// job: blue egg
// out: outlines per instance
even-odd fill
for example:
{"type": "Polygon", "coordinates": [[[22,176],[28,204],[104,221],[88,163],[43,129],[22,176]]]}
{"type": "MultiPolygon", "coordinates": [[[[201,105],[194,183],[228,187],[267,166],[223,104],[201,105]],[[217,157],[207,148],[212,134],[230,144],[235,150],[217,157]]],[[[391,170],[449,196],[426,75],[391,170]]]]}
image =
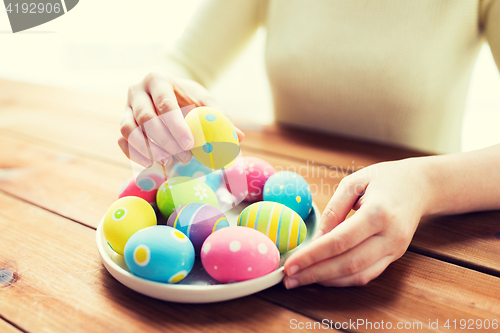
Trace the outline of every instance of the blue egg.
{"type": "Polygon", "coordinates": [[[127,266],[133,274],[149,280],[160,282],[177,283],[187,276],[193,267],[195,255],[193,244],[185,234],[174,228],[162,225],[157,225],[140,230],[132,235],[126,243],[124,251],[124,258],[127,266]]]}
{"type": "Polygon", "coordinates": [[[185,177],[197,178],[207,184],[212,190],[216,191],[220,186],[222,182],[222,173],[219,169],[215,171],[206,166],[202,164],[197,160],[193,156],[188,163],[183,163],[179,162],[172,169],[170,177],[184,176],[185,177]]]}
{"type": "Polygon", "coordinates": [[[296,173],[289,171],[280,171],[271,176],[266,182],[264,188],[263,197],[264,201],[278,202],[294,210],[304,221],[311,211],[312,209],[312,197],[310,188],[305,179],[296,173]]]}

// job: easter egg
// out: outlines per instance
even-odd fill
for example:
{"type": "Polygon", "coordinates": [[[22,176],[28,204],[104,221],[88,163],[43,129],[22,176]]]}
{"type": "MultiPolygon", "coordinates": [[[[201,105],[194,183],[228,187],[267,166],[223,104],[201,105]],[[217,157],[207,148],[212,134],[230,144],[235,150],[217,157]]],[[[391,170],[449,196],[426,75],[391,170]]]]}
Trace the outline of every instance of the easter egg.
{"type": "Polygon", "coordinates": [[[211,234],[205,241],[201,250],[201,258],[203,266],[208,274],[221,283],[243,281],[259,277],[272,272],[278,267],[280,256],[276,247],[270,239],[261,233],[253,229],[242,227],[227,227],[219,230],[211,234]]]}
{"type": "Polygon", "coordinates": [[[238,221],[238,226],[243,226],[257,230],[269,237],[278,249],[281,254],[293,249],[301,244],[305,238],[307,233],[307,228],[301,217],[293,210],[279,203],[273,202],[265,202],[260,202],[254,203],[244,209],[239,216],[238,221]]]}
{"type": "Polygon", "coordinates": [[[117,253],[123,255],[123,251],[126,243],[131,236],[137,231],[157,224],[155,213],[151,205],[143,199],[138,197],[129,196],[118,199],[108,209],[104,217],[103,226],[104,235],[110,247],[117,253]]]}
{"type": "Polygon", "coordinates": [[[264,187],[263,197],[265,201],[271,201],[283,204],[292,209],[300,215],[303,220],[308,216],[312,209],[312,197],[310,187],[303,177],[291,171],[280,171],[269,177],[264,187]]]}
{"type": "Polygon", "coordinates": [[[122,187],[119,194],[119,198],[130,196],[134,196],[142,198],[155,207],[156,205],[156,197],[157,191],[161,184],[165,181],[165,177],[155,172],[144,172],[135,179],[132,177],[125,182],[122,187]]]}
{"type": "Polygon", "coordinates": [[[246,178],[246,186],[240,186],[243,184],[234,184],[235,186],[227,189],[238,198],[243,197],[244,201],[254,202],[263,200],[263,194],[264,186],[268,178],[273,175],[276,171],[272,165],[265,161],[259,158],[250,156],[243,157],[238,157],[234,164],[225,171],[229,178],[234,174],[243,174],[246,178]]]}
{"type": "Polygon", "coordinates": [[[213,190],[206,184],[199,180],[188,177],[174,177],[164,182],[160,187],[157,193],[157,202],[158,208],[163,215],[167,218],[178,208],[185,205],[193,203],[200,203],[209,204],[218,208],[218,200],[213,190]]]}
{"type": "Polygon", "coordinates": [[[215,109],[207,107],[198,107],[188,113],[185,119],[193,134],[194,138],[194,148],[191,149],[193,156],[204,165],[212,169],[220,169],[230,167],[238,155],[240,150],[238,138],[234,127],[227,117],[215,109]]]}
{"type": "Polygon", "coordinates": [[[202,164],[193,156],[188,163],[184,163],[180,162],[175,165],[170,173],[170,177],[174,177],[183,176],[189,177],[200,180],[208,185],[215,192],[220,186],[222,182],[222,172],[219,170],[214,170],[202,164]]]}
{"type": "Polygon", "coordinates": [[[126,244],[124,254],[125,263],[132,273],[143,278],[159,282],[177,283],[187,276],[193,267],[195,255],[193,245],[187,236],[178,230],[168,226],[153,226],[141,230],[132,235],[126,244]]]}
{"type": "Polygon", "coordinates": [[[215,231],[225,227],[229,227],[229,222],[225,215],[217,208],[208,204],[192,203],[178,208],[168,219],[167,225],[175,228],[181,231],[189,237],[193,244],[195,249],[195,254],[199,255],[203,243],[208,236],[215,231]]]}

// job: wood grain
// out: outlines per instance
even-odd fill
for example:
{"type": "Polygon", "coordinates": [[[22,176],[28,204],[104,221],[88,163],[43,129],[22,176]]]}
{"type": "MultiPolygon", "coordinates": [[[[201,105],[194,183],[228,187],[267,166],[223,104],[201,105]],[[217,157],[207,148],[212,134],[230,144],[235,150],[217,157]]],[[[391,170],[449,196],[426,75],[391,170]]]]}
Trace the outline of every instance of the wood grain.
{"type": "Polygon", "coordinates": [[[18,329],[4,320],[0,319],[0,332],[5,333],[21,333],[22,331],[18,329]]]}
{"type": "MultiPolygon", "coordinates": [[[[363,287],[339,288],[329,288],[317,286],[306,286],[284,293],[284,286],[277,286],[259,294],[259,296],[320,320],[325,318],[341,322],[346,322],[362,319],[374,322],[391,322],[394,328],[400,322],[423,322],[423,330],[414,329],[409,331],[426,331],[447,332],[460,330],[447,330],[443,326],[447,320],[459,319],[487,319],[500,321],[500,279],[492,276],[409,252],[394,263],[378,278],[363,287]],[[439,321],[439,330],[428,329],[429,319],[433,322],[439,321]]],[[[364,326],[358,329],[363,332],[374,332],[387,331],[364,326]]]]}
{"type": "Polygon", "coordinates": [[[221,303],[201,305],[185,305],[159,301],[139,294],[123,286],[108,274],[100,261],[95,242],[95,231],[87,227],[4,194],[0,193],[0,243],[2,247],[0,254],[0,267],[7,267],[19,275],[19,279],[8,287],[0,289],[0,315],[28,332],[210,332],[233,331],[249,332],[262,331],[282,332],[289,331],[290,320],[310,321],[310,319],[254,296],[221,303]]]}
{"type": "MultiPolygon", "coordinates": [[[[52,149],[5,136],[0,135],[0,150],[4,153],[0,154],[0,189],[34,204],[92,227],[96,227],[109,206],[118,198],[118,194],[122,185],[132,174],[130,168],[118,166],[101,161],[62,152],[56,149],[52,149]]],[[[341,178],[341,174],[336,178],[326,177],[322,171],[313,167],[309,169],[292,160],[286,160],[256,152],[252,156],[264,158],[277,168],[292,168],[304,175],[311,185],[314,201],[322,210],[326,205],[341,178]]]]}

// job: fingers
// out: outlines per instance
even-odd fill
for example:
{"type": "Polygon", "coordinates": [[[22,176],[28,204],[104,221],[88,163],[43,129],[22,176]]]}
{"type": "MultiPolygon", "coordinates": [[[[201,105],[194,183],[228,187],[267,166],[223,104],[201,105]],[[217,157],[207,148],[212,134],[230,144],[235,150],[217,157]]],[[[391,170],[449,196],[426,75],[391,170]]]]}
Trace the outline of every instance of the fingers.
{"type": "Polygon", "coordinates": [[[293,275],[285,277],[284,283],[288,289],[303,285],[330,280],[334,278],[340,278],[354,275],[370,267],[376,263],[382,258],[388,254],[388,249],[384,246],[385,238],[381,236],[373,236],[363,242],[358,246],[335,257],[327,259],[312,265],[304,269],[293,275]]]}
{"type": "MultiPolygon", "coordinates": [[[[144,134],[142,129],[146,126],[138,127],[138,126],[134,118],[133,112],[130,106],[126,106],[120,129],[122,136],[126,140],[128,145],[132,146],[135,149],[131,152],[137,152],[145,158],[151,161],[151,159],[161,164],[166,165],[171,162],[171,155],[157,145],[147,137],[144,134]]],[[[141,164],[139,161],[143,159],[139,156],[135,156],[134,153],[129,153],[129,158],[135,162],[141,164]]],[[[125,153],[124,147],[120,146],[125,153]]],[[[127,146],[126,151],[130,150],[127,146]]]]}
{"type": "Polygon", "coordinates": [[[194,144],[194,139],[190,129],[184,119],[184,116],[178,103],[177,100],[173,85],[169,81],[160,79],[155,77],[150,77],[144,80],[144,88],[146,92],[148,92],[161,120],[169,130],[178,145],[184,151],[190,150],[194,144]]]}
{"type": "Polygon", "coordinates": [[[364,270],[353,275],[337,278],[327,280],[320,283],[321,285],[326,286],[344,287],[351,286],[362,286],[367,284],[379,276],[379,275],[396,259],[390,256],[385,256],[376,263],[370,267],[364,270]]]}
{"type": "Polygon", "coordinates": [[[144,156],[131,146],[124,137],[120,137],[118,140],[118,144],[121,149],[128,158],[132,161],[141,165],[146,168],[148,168],[152,165],[152,161],[144,156]]]}
{"type": "Polygon", "coordinates": [[[377,216],[373,216],[365,211],[370,211],[365,205],[355,214],[339,225],[330,232],[312,242],[305,247],[292,254],[285,263],[285,273],[290,276],[305,268],[323,260],[337,256],[353,248],[371,236],[381,231],[384,224],[377,220],[377,216]]]}
{"type": "Polygon", "coordinates": [[[322,215],[316,234],[314,235],[313,240],[329,232],[343,221],[349,213],[367,186],[369,181],[368,177],[364,177],[363,175],[352,174],[352,175],[345,177],[340,183],[334,194],[327,205],[322,215]]]}

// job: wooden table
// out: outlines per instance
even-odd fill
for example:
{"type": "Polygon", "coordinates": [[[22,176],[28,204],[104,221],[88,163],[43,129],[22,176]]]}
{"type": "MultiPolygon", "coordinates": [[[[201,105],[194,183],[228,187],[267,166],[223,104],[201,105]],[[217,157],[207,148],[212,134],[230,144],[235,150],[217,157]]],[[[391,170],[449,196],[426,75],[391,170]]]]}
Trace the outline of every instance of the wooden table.
{"type": "MultiPolygon", "coordinates": [[[[403,331],[429,331],[450,332],[459,330],[462,318],[478,331],[492,332],[500,329],[478,330],[476,324],[500,322],[500,212],[486,212],[426,219],[422,221],[406,254],[390,266],[381,276],[364,287],[330,288],[313,285],[288,291],[281,284],[251,296],[218,304],[191,305],[162,302],[131,291],[112,278],[101,263],[95,244],[95,228],[109,205],[115,200],[122,184],[131,174],[130,165],[117,146],[123,100],[4,80],[0,80],[0,271],[0,332],[160,332],[223,331],[280,332],[297,330],[322,320],[335,322],[339,331],[379,332],[390,323],[397,332],[398,326],[414,327],[403,331]],[[373,323],[357,327],[347,324],[358,320],[373,323]],[[428,326],[438,321],[438,328],[428,326]]],[[[242,145],[243,154],[261,157],[280,169],[292,166],[300,169],[312,186],[333,189],[343,176],[360,167],[382,161],[422,155],[418,152],[284,128],[241,125],[247,136],[242,145]],[[337,175],[328,174],[324,170],[335,170],[337,175]]],[[[324,189],[323,194],[314,196],[314,200],[322,211],[332,194],[324,189]]]]}

